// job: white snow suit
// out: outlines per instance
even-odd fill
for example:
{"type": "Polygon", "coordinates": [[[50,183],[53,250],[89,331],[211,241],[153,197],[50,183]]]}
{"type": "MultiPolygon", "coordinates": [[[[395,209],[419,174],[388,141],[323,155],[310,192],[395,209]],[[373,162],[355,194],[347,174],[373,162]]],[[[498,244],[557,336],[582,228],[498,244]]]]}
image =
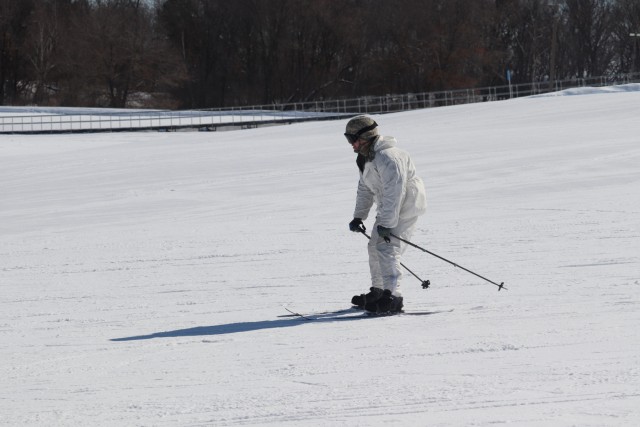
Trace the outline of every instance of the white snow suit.
{"type": "Polygon", "coordinates": [[[410,240],[419,216],[426,212],[426,193],[422,179],[416,175],[415,167],[407,152],[396,147],[396,138],[381,135],[375,142],[368,156],[359,155],[357,163],[360,169],[360,179],[358,185],[354,218],[366,219],[373,204],[377,205],[377,214],[368,247],[372,286],[383,289],[389,289],[395,296],[402,296],[397,285],[402,274],[401,265],[401,256],[407,245],[394,238],[388,243],[378,236],[377,225],[390,228],[392,233],[406,240],[410,240]]]}

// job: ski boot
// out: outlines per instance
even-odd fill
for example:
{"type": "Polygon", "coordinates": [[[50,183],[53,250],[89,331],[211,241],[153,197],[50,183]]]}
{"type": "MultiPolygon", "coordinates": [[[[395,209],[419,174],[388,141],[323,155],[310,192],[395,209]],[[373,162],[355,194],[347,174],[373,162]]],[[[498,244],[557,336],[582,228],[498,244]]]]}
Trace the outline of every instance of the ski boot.
{"type": "Polygon", "coordinates": [[[403,304],[403,297],[393,295],[389,289],[384,290],[382,295],[377,301],[373,302],[367,302],[365,305],[365,310],[372,313],[379,314],[394,314],[402,312],[403,304]]]}
{"type": "Polygon", "coordinates": [[[380,299],[383,294],[383,290],[375,287],[370,287],[370,293],[353,296],[351,301],[353,305],[361,309],[364,309],[366,304],[370,303],[374,303],[380,299]]]}

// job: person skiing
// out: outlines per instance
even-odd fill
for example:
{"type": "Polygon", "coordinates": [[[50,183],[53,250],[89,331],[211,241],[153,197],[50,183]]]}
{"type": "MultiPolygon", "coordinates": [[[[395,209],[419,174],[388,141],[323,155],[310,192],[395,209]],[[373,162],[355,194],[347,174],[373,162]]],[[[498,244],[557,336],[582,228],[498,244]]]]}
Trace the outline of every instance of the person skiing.
{"type": "Polygon", "coordinates": [[[391,234],[409,241],[415,229],[418,218],[426,212],[426,193],[423,181],[416,173],[414,165],[408,153],[396,146],[397,142],[394,137],[379,135],[377,123],[368,115],[359,115],[349,120],[344,134],[357,156],[356,162],[360,172],[353,220],[349,224],[349,229],[354,232],[364,232],[366,229],[363,223],[375,202],[377,213],[368,248],[369,262],[372,286],[367,294],[353,296],[352,304],[371,312],[382,313],[388,312],[396,313],[403,309],[403,298],[398,286],[401,275],[401,257],[407,245],[399,240],[392,237],[391,234]]]}

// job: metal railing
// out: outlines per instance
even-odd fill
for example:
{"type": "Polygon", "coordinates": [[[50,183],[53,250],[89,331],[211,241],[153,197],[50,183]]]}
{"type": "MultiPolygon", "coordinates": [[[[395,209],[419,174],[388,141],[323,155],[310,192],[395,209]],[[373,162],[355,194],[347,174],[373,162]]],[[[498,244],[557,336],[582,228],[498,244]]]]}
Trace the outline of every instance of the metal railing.
{"type": "MultiPolygon", "coordinates": [[[[111,132],[118,131],[163,130],[167,131],[183,128],[202,130],[218,130],[247,128],[274,124],[335,119],[354,114],[378,114],[472,103],[496,101],[560,91],[566,89],[578,87],[598,87],[640,82],[640,73],[622,75],[616,78],[599,77],[528,83],[480,88],[394,95],[370,96],[351,99],[328,100],[280,104],[199,110],[177,111],[145,110],[73,109],[69,110],[61,109],[59,114],[17,114],[0,116],[0,133],[26,134],[31,133],[111,132]]],[[[43,107],[42,111],[50,110],[43,107]]]]}
{"type": "Polygon", "coordinates": [[[175,111],[112,112],[108,110],[86,108],[86,113],[23,115],[0,116],[0,133],[26,134],[31,133],[62,133],[136,131],[153,130],[166,131],[184,128],[191,128],[201,130],[215,130],[229,128],[247,128],[262,125],[282,123],[291,123],[296,121],[332,119],[334,116],[322,113],[311,114],[307,112],[297,111],[263,110],[237,110],[205,111],[201,110],[175,111]]]}

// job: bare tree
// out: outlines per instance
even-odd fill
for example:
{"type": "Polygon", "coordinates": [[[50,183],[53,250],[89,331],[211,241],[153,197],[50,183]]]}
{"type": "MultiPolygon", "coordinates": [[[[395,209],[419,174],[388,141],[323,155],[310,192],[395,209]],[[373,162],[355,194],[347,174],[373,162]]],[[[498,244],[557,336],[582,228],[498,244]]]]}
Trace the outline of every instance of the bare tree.
{"type": "Polygon", "coordinates": [[[33,93],[32,102],[38,104],[48,100],[47,95],[51,75],[58,65],[57,49],[59,41],[59,37],[58,2],[54,0],[50,1],[43,0],[35,3],[35,7],[30,17],[28,24],[28,30],[24,52],[29,64],[29,67],[32,73],[33,93]]]}
{"type": "Polygon", "coordinates": [[[28,0],[18,2],[10,0],[0,0],[0,104],[20,102],[20,97],[27,87],[26,70],[26,60],[22,52],[22,48],[26,34],[26,22],[33,7],[32,1],[28,0]]]}
{"type": "Polygon", "coordinates": [[[125,0],[0,0],[0,102],[30,102],[61,105],[199,107],[314,100],[328,98],[443,90],[504,83],[506,67],[515,71],[514,83],[627,72],[640,67],[638,41],[628,35],[640,31],[640,0],[407,0],[125,0]]]}
{"type": "Polygon", "coordinates": [[[111,107],[125,107],[133,94],[148,93],[157,89],[159,85],[170,85],[181,80],[182,69],[176,61],[176,57],[156,32],[152,11],[148,3],[138,0],[96,0],[84,22],[77,22],[74,31],[76,38],[70,47],[75,50],[72,62],[77,64],[77,72],[81,73],[81,79],[87,92],[95,105],[107,105],[111,107]],[[176,67],[171,69],[169,65],[176,67]]]}
{"type": "Polygon", "coordinates": [[[563,38],[572,49],[567,54],[575,77],[598,76],[604,75],[612,71],[611,62],[614,55],[613,46],[613,23],[612,2],[603,0],[565,0],[565,12],[567,19],[567,29],[563,38]]]}
{"type": "Polygon", "coordinates": [[[613,29],[614,57],[612,61],[612,71],[616,73],[640,72],[640,37],[636,35],[632,36],[631,34],[640,34],[640,0],[620,0],[613,5],[613,29]]]}

